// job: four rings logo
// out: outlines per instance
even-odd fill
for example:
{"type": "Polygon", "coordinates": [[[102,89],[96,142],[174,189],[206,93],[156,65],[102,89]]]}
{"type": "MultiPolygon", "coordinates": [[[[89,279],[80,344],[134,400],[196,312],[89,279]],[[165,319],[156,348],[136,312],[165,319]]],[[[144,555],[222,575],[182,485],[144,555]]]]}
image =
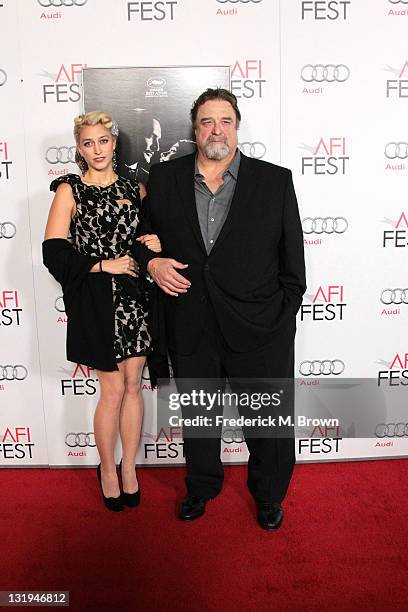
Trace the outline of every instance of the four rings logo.
{"type": "Polygon", "coordinates": [[[321,64],[311,65],[313,64],[307,64],[302,67],[301,74],[302,80],[306,82],[344,82],[350,77],[350,70],[347,65],[341,64],[338,65],[330,64],[325,65],[321,64]]]}
{"type": "Polygon", "coordinates": [[[408,437],[408,423],[399,422],[399,423],[378,424],[375,429],[375,433],[376,437],[382,438],[387,437],[408,437]]]}
{"type": "Polygon", "coordinates": [[[390,2],[388,3],[395,4],[400,4],[398,3],[404,4],[408,4],[408,0],[387,0],[390,2]]]}
{"type": "Polygon", "coordinates": [[[225,429],[222,433],[222,441],[226,444],[231,444],[235,443],[240,444],[244,443],[244,436],[242,430],[238,429],[225,429]]]}
{"type": "Polygon", "coordinates": [[[60,296],[56,298],[54,305],[55,310],[62,313],[65,312],[65,305],[63,300],[63,296],[60,296]]]}
{"type": "Polygon", "coordinates": [[[404,142],[389,142],[386,146],[384,152],[385,156],[389,159],[408,159],[408,143],[404,142]]]}
{"type": "Polygon", "coordinates": [[[16,227],[14,223],[10,222],[0,222],[0,239],[4,238],[5,239],[9,239],[13,238],[16,234],[16,227]]]}
{"type": "Polygon", "coordinates": [[[2,86],[6,83],[7,79],[7,74],[4,69],[0,68],[0,86],[2,86]]]}
{"type": "Polygon", "coordinates": [[[299,373],[304,376],[308,376],[329,375],[340,375],[344,371],[345,367],[344,362],[338,359],[333,360],[322,360],[304,361],[300,363],[299,369],[299,373]]]}
{"type": "Polygon", "coordinates": [[[39,5],[42,7],[46,8],[53,7],[61,7],[66,6],[64,7],[73,6],[82,6],[87,3],[88,0],[37,0],[39,5]]]}
{"type": "Polygon", "coordinates": [[[47,149],[45,154],[45,158],[48,163],[53,165],[59,163],[64,164],[71,163],[75,163],[75,158],[76,146],[63,146],[59,147],[53,146],[47,149]]]}
{"type": "Polygon", "coordinates": [[[329,234],[335,233],[342,234],[348,229],[348,222],[346,218],[342,217],[324,217],[326,218],[318,217],[313,218],[307,217],[302,220],[302,229],[305,234],[320,234],[324,233],[329,234]]]}
{"type": "Polygon", "coordinates": [[[261,159],[265,156],[266,152],[266,146],[261,142],[258,141],[254,142],[243,142],[238,145],[243,154],[256,159],[261,159]]]}
{"type": "Polygon", "coordinates": [[[392,304],[408,304],[408,288],[399,288],[391,289],[387,288],[389,289],[384,289],[382,293],[380,298],[382,303],[387,305],[392,304]]]}
{"type": "Polygon", "coordinates": [[[83,432],[75,433],[71,432],[66,435],[65,439],[65,443],[69,448],[79,447],[83,448],[88,447],[94,447],[96,446],[94,433],[92,432],[85,433],[83,432]]]}
{"type": "Polygon", "coordinates": [[[27,378],[28,372],[27,368],[23,365],[19,364],[20,365],[0,365],[0,381],[12,381],[14,380],[21,381],[27,378]]]}

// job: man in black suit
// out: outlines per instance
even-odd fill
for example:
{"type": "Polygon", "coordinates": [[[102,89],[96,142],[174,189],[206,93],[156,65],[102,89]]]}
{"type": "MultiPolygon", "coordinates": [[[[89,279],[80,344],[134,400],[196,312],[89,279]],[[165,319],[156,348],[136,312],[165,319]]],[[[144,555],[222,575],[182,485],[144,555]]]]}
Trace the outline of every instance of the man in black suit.
{"type": "MultiPolygon", "coordinates": [[[[305,290],[303,239],[297,204],[290,171],[270,163],[246,157],[237,149],[237,131],[241,117],[236,97],[226,89],[207,89],[194,103],[190,113],[199,152],[156,165],[151,168],[141,233],[158,233],[162,244],[163,257],[158,257],[140,246],[138,256],[142,269],[146,268],[162,291],[158,292],[163,307],[166,341],[176,379],[200,379],[206,382],[228,378],[231,382],[242,378],[293,379],[296,316],[305,290]]],[[[257,503],[257,519],[261,527],[270,530],[278,528],[283,518],[281,503],[287,491],[295,460],[293,435],[283,438],[247,435],[246,440],[249,452],[248,486],[257,503]]],[[[220,430],[215,437],[183,437],[187,471],[187,496],[181,504],[180,519],[192,520],[204,514],[206,502],[221,492],[223,471],[220,455],[220,430]]]]}

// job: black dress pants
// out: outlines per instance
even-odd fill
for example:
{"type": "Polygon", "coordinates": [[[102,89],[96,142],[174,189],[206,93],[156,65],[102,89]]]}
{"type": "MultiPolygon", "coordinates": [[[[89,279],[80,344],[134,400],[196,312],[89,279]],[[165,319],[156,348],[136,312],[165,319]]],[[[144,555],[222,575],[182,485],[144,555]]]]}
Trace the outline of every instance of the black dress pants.
{"type": "MultiPolygon", "coordinates": [[[[231,351],[224,339],[209,301],[204,332],[200,342],[192,354],[185,356],[170,350],[170,356],[179,392],[187,391],[185,379],[201,380],[206,391],[224,390],[226,376],[229,380],[233,392],[235,381],[245,379],[284,379],[290,383],[293,378],[294,356],[294,339],[296,327],[295,317],[283,330],[277,331],[272,343],[251,352],[239,353],[231,351]]],[[[256,500],[268,502],[282,502],[288,488],[295,462],[295,448],[293,432],[284,437],[247,435],[244,427],[243,429],[249,453],[247,486],[256,500]]],[[[213,437],[189,437],[184,430],[184,448],[187,471],[186,482],[188,493],[210,499],[216,496],[221,490],[223,482],[223,468],[220,456],[221,446],[221,426],[213,437]]],[[[289,410],[293,412],[293,402],[289,410]]]]}

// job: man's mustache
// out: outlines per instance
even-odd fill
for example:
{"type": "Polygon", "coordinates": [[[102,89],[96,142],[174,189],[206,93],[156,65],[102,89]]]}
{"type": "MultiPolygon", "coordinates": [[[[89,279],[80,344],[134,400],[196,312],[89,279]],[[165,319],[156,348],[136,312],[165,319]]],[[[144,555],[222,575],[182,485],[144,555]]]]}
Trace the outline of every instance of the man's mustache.
{"type": "Polygon", "coordinates": [[[207,144],[214,143],[212,142],[227,144],[227,139],[224,137],[220,138],[212,137],[210,136],[207,140],[207,144]]]}

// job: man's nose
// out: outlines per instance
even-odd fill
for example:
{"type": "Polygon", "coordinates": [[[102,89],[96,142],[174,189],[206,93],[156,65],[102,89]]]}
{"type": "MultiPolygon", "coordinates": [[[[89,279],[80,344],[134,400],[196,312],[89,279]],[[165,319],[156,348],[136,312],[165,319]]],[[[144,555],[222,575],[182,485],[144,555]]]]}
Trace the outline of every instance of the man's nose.
{"type": "Polygon", "coordinates": [[[212,132],[213,134],[218,135],[222,133],[221,127],[221,123],[215,122],[214,121],[212,132]]]}

